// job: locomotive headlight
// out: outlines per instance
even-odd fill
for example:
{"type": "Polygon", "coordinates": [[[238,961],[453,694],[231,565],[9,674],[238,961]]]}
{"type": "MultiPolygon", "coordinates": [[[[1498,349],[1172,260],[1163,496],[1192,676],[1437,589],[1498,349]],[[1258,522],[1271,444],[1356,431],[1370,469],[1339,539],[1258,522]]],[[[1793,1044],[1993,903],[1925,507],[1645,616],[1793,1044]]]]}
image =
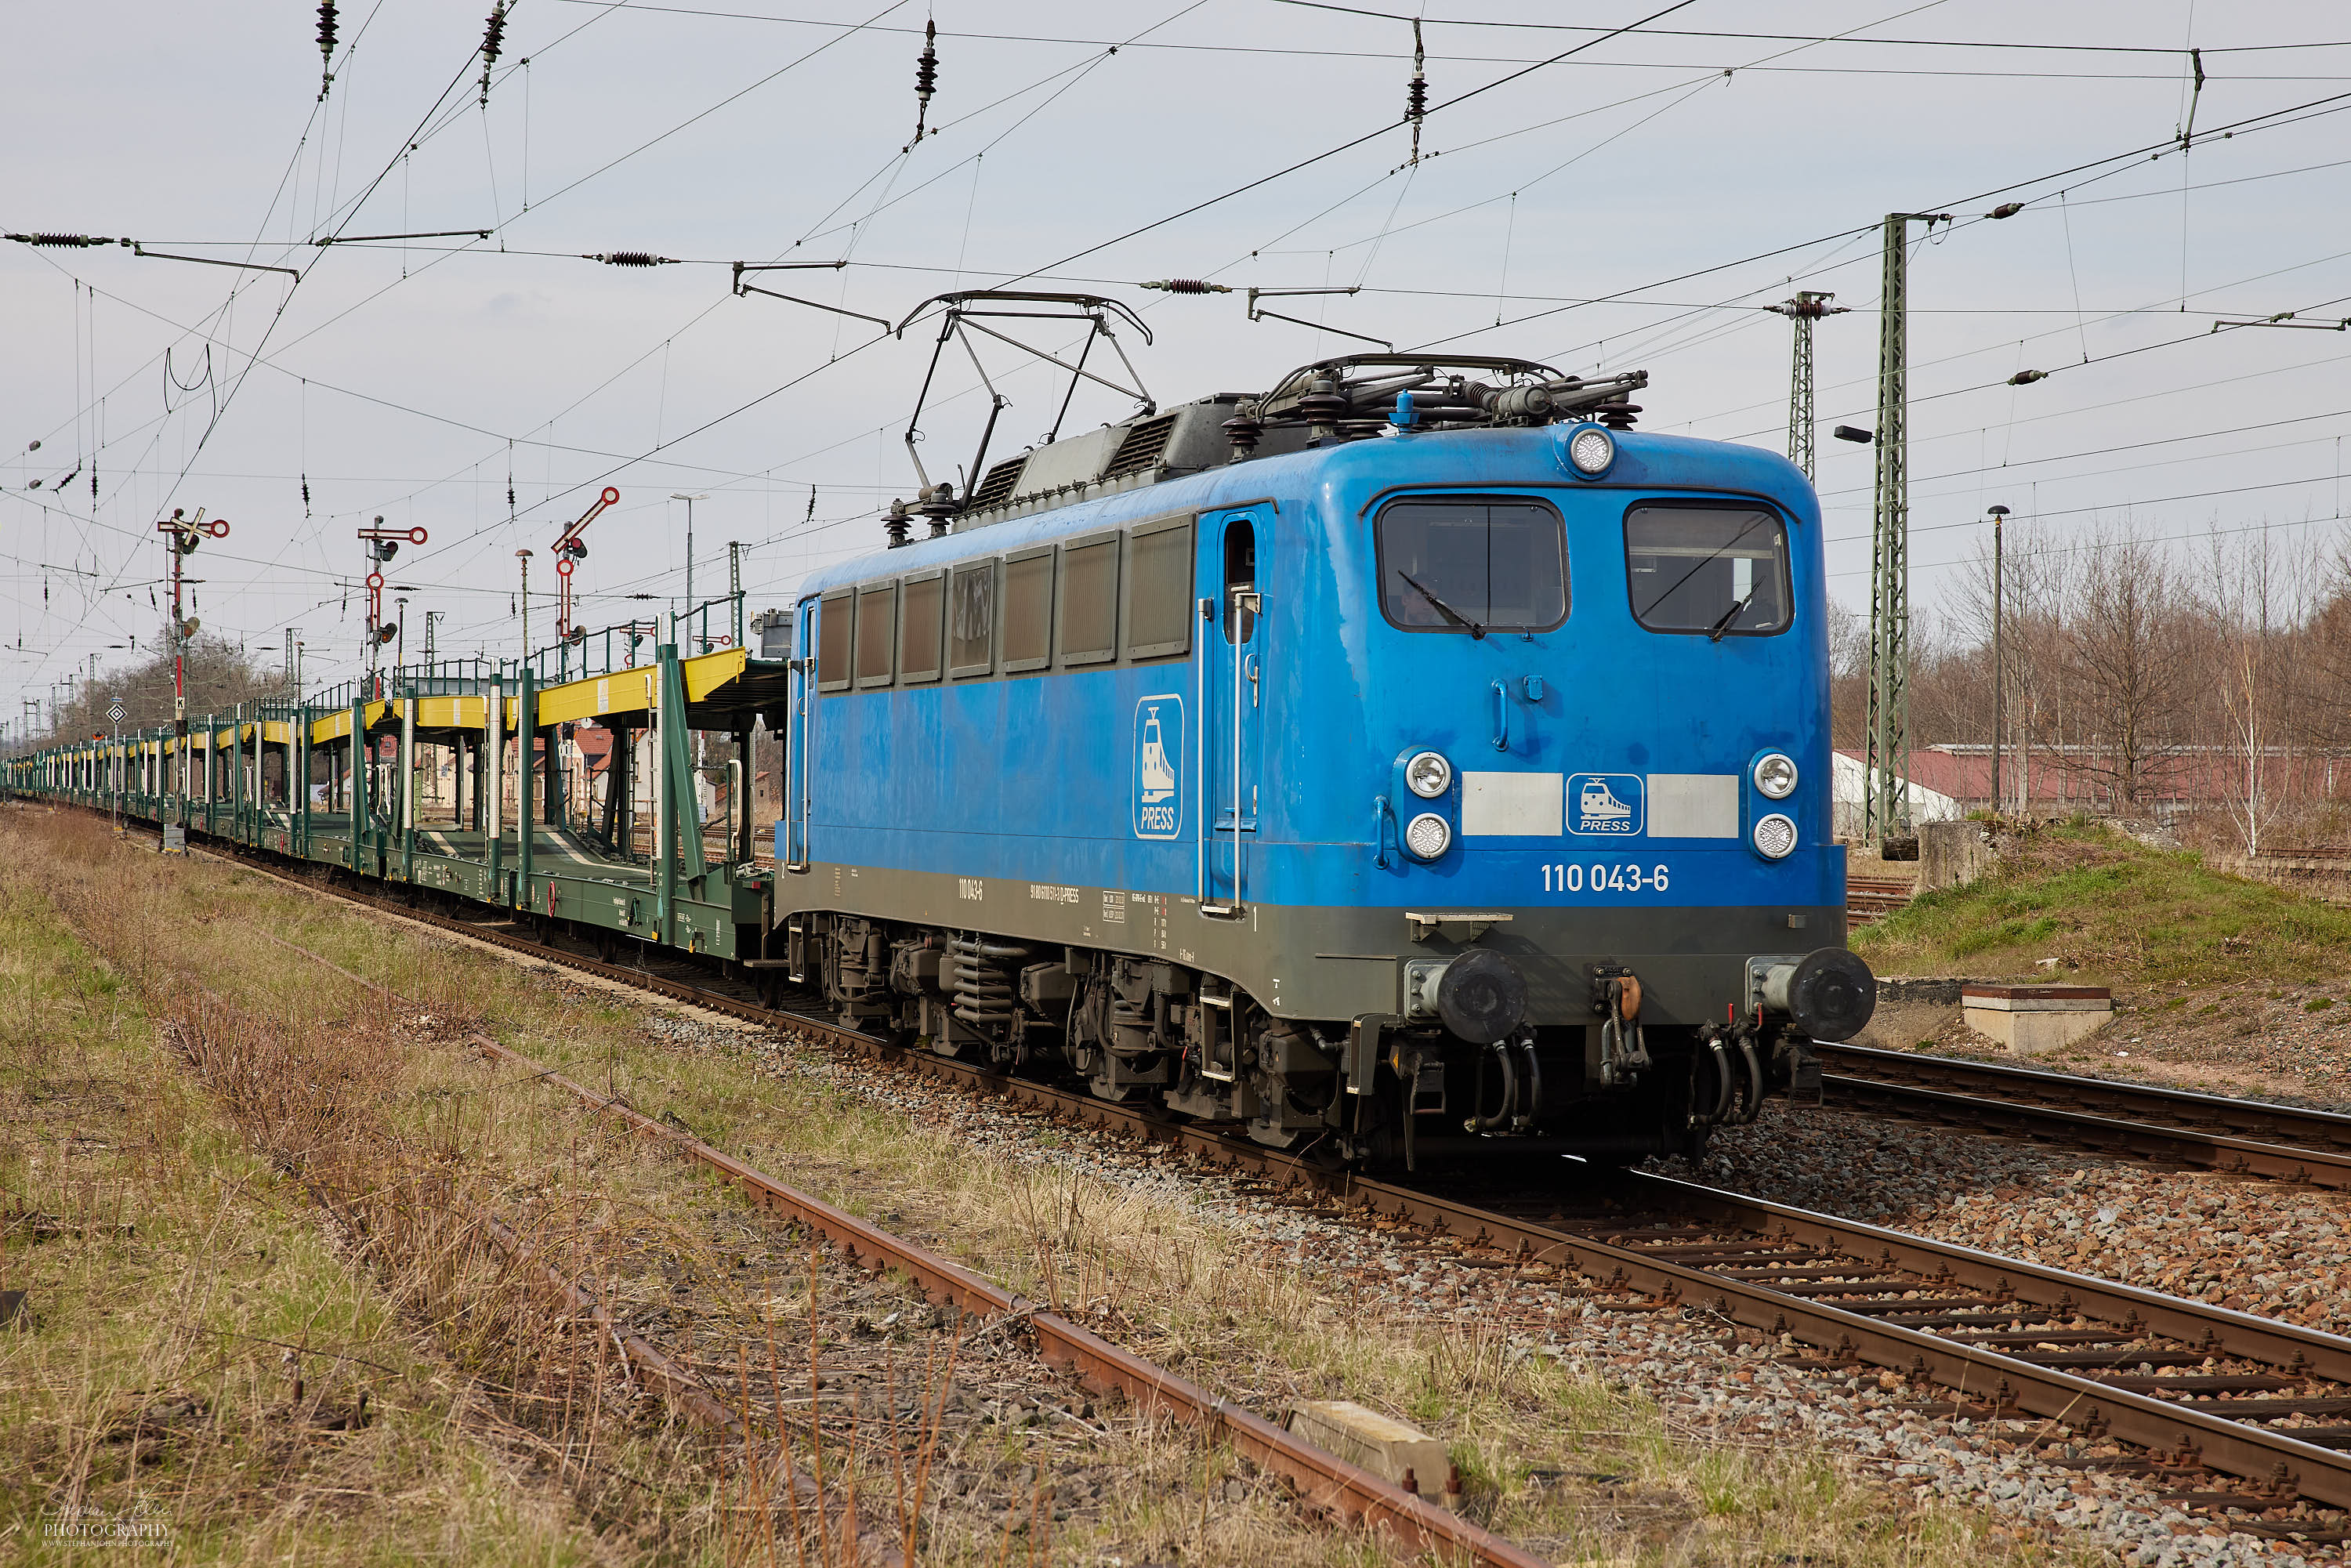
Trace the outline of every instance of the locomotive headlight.
{"type": "Polygon", "coordinates": [[[1605,473],[1612,465],[1615,455],[1615,446],[1613,437],[1606,429],[1598,425],[1586,425],[1577,430],[1569,440],[1567,449],[1569,461],[1575,470],[1585,476],[1596,477],[1605,473]]]}
{"type": "Polygon", "coordinates": [[[1751,835],[1753,848],[1766,859],[1775,861],[1785,858],[1797,846],[1798,830],[1792,820],[1785,814],[1776,812],[1762,817],[1755,823],[1751,835]]]}
{"type": "Polygon", "coordinates": [[[1435,799],[1444,794],[1450,784],[1453,775],[1450,764],[1443,756],[1433,751],[1422,751],[1413,756],[1405,765],[1405,775],[1407,785],[1416,795],[1424,799],[1435,799]]]}
{"type": "Polygon", "coordinates": [[[1785,800],[1792,794],[1798,781],[1798,771],[1792,760],[1783,754],[1772,753],[1759,758],[1752,770],[1753,782],[1761,793],[1774,800],[1785,800]]]}
{"type": "Polygon", "coordinates": [[[1444,854],[1449,845],[1451,831],[1447,821],[1441,816],[1432,812],[1424,812],[1412,819],[1405,828],[1404,840],[1406,850],[1423,861],[1432,861],[1444,854]]]}

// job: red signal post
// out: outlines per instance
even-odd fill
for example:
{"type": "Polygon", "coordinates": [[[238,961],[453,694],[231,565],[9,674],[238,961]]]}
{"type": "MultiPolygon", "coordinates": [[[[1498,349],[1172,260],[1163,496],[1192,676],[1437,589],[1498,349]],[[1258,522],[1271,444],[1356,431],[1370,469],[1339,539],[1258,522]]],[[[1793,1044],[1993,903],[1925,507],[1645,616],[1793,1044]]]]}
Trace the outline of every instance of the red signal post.
{"type": "Polygon", "coordinates": [[[383,624],[381,615],[381,595],[386,580],[379,568],[393,557],[402,542],[422,546],[428,541],[428,531],[420,526],[403,529],[384,528],[381,517],[377,517],[372,525],[357,528],[357,537],[365,543],[372,564],[364,582],[370,595],[367,622],[371,694],[374,684],[373,669],[375,651],[397,634],[397,627],[383,624]]]}
{"type": "Polygon", "coordinates": [[[172,612],[172,639],[173,653],[175,733],[183,737],[186,733],[184,694],[184,645],[198,629],[198,622],[183,617],[183,559],[198,548],[203,538],[225,538],[231,530],[226,519],[205,520],[201,507],[192,519],[177,507],[170,518],[157,522],[155,530],[168,537],[171,546],[172,612]]]}
{"type": "Polygon", "coordinates": [[[570,642],[575,634],[571,622],[572,597],[572,577],[577,560],[586,555],[586,547],[580,536],[589,523],[621,499],[617,487],[607,486],[585,513],[566,528],[552,548],[559,581],[559,639],[570,642]]]}

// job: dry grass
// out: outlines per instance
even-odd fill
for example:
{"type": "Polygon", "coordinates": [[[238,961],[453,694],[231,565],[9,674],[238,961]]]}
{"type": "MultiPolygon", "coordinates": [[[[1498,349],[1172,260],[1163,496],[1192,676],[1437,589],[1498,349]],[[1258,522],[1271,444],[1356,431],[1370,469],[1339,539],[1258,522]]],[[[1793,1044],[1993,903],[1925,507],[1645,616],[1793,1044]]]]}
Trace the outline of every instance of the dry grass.
{"type": "MultiPolygon", "coordinates": [[[[301,1521],[305,1561],[446,1555],[434,1529],[384,1529],[386,1508],[462,1521],[465,1512],[349,1459],[354,1455],[493,1469],[475,1488],[486,1503],[537,1495],[537,1531],[496,1517],[465,1550],[498,1562],[644,1555],[682,1562],[742,1562],[751,1536],[732,1500],[768,1495],[744,1454],[673,1416],[618,1354],[615,1336],[576,1311],[546,1274],[590,1280],[621,1301],[611,1241],[626,1240],[630,1275],[661,1281],[681,1218],[645,1208],[646,1193],[606,1189],[650,1163],[611,1139],[571,1138],[569,1186],[551,1181],[545,1116],[515,1112],[465,1053],[423,1044],[378,992],[360,989],[322,1009],[318,992],[235,997],[237,975],[176,936],[179,870],[121,850],[87,824],[58,822],[0,879],[17,936],[33,924],[123,1007],[107,1031],[124,1090],[168,1098],[184,1119],[202,1118],[213,1155],[245,1166],[204,1225],[182,1288],[141,1313],[109,1302],[106,1321],[175,1325],[121,1344],[128,1396],[85,1379],[78,1401],[53,1370],[96,1350],[86,1313],[52,1313],[10,1387],[37,1407],[43,1393],[70,1396],[26,1414],[48,1435],[24,1454],[23,1534],[104,1505],[109,1522],[148,1502],[163,1530],[242,1558],[282,1552],[280,1521],[301,1521]],[[285,1307],[257,1319],[231,1264],[250,1248],[256,1257],[315,1254],[340,1294],[292,1317],[285,1307]],[[275,1348],[225,1357],[247,1372],[234,1390],[187,1364],[219,1340],[275,1348]],[[255,1216],[231,1210],[256,1187],[274,1199],[276,1248],[254,1243],[255,1216]],[[58,914],[105,958],[105,969],[56,927],[58,914]],[[384,1386],[401,1370],[378,1342],[406,1341],[404,1383],[384,1386]],[[91,1500],[118,1480],[130,1495],[101,1505],[91,1500]],[[215,1305],[210,1323],[188,1322],[190,1306],[215,1305]]],[[[115,1205],[148,1204],[177,1162],[152,1148],[111,1176],[115,1205]]],[[[95,1177],[68,1212],[105,1212],[95,1177]]],[[[692,1190],[674,1166],[636,1186],[692,1190]]],[[[810,1545],[830,1521],[786,1513],[810,1545]]],[[[775,1443],[749,1459],[790,1463],[775,1443]]],[[[207,936],[242,946],[215,921],[207,936]]]]}
{"type": "MultiPolygon", "coordinates": [[[[1501,1323],[1380,1316],[1200,1203],[1191,1183],[1113,1178],[1077,1164],[977,1152],[953,1126],[925,1125],[846,1087],[820,1058],[740,1036],[715,1050],[679,1029],[649,1030],[644,1009],[566,979],[297,894],[251,873],[204,861],[159,868],[149,859],[137,893],[159,915],[235,948],[246,961],[218,980],[246,1009],[357,1027],[365,998],[317,966],[244,934],[265,931],[425,1000],[439,1030],[480,1022],[515,1048],[691,1129],[799,1186],[934,1246],[1251,1407],[1277,1412],[1294,1397],[1350,1396],[1415,1419],[1449,1441],[1477,1514],[1557,1561],[1627,1558],[1646,1563],[1833,1561],[1856,1568],[2066,1560],[1968,1510],[1893,1503],[1828,1453],[1725,1443],[1675,1430],[1656,1404],[1614,1384],[1604,1368],[1513,1354],[1501,1323]]],[[[1067,1423],[948,1421],[924,1508],[925,1562],[1223,1562],[1345,1563],[1387,1561],[1378,1542],[1305,1528],[1276,1489],[1179,1432],[1095,1416],[1103,1435],[1076,1448],[1050,1440],[1067,1423]]],[[[612,1300],[644,1309],[684,1283],[710,1303],[695,1322],[705,1335],[722,1320],[746,1331],[807,1306],[807,1286],[738,1285],[728,1255],[762,1245],[756,1224],[701,1176],[626,1147],[545,1088],[507,1083],[428,1051],[392,1098],[402,1127],[434,1129],[431,1145],[475,1171],[494,1200],[550,1233],[629,1237],[643,1267],[611,1270],[612,1300]]],[[[724,1560],[756,1503],[737,1475],[725,1491],[705,1481],[717,1529],[636,1539],[724,1560]]],[[[73,852],[13,826],[0,827],[15,859],[73,852]]],[[[862,1463],[856,1482],[870,1499],[894,1486],[886,1464],[862,1463]]],[[[949,1403],[986,1394],[967,1364],[949,1403]]],[[[840,1358],[856,1347],[825,1334],[814,1353],[840,1358]]],[[[747,1403],[766,1380],[751,1360],[747,1403]]],[[[1040,1126],[1034,1146],[1064,1136],[1040,1126]]]]}
{"type": "Polygon", "coordinates": [[[25,1291],[30,1322],[0,1332],[0,1557],[58,1562],[93,1551],[92,1540],[166,1540],[177,1559],[193,1562],[447,1560],[558,1564],[592,1560],[594,1542],[572,1522],[561,1494],[533,1481],[487,1407],[318,1222],[308,1198],[167,1061],[136,991],[62,929],[43,888],[11,868],[0,869],[0,1175],[8,1218],[2,1285],[25,1291]]]}
{"type": "MultiPolygon", "coordinates": [[[[920,1535],[924,1563],[1017,1565],[1147,1539],[1181,1543],[1188,1556],[1306,1564],[1386,1560],[1374,1547],[1302,1520],[1275,1489],[1247,1481],[1232,1458],[1155,1422],[1096,1412],[1004,1334],[950,1369],[904,1325],[885,1335],[865,1325],[928,1310],[902,1281],[854,1281],[744,1208],[730,1190],[548,1088],[489,1068],[453,1040],[476,1019],[542,1057],[577,1050],[584,1036],[647,1049],[636,1010],[550,997],[543,977],[325,905],[216,862],[167,862],[117,846],[75,819],[0,818],[19,901],[44,897],[122,964],[123,994],[147,993],[204,1094],[183,1096],[215,1113],[215,1136],[254,1145],[295,1227],[332,1215],[381,1319],[426,1330],[446,1381],[472,1391],[477,1415],[585,1552],[695,1563],[841,1563],[841,1511],[852,1508],[885,1539],[920,1535]],[[753,1436],[747,1443],[713,1443],[633,1392],[604,1337],[580,1333],[523,1273],[482,1243],[475,1218],[493,1211],[695,1372],[753,1436]],[[277,945],[288,941],[434,1000],[432,1017],[394,1016],[382,998],[277,945]],[[792,1476],[823,1478],[826,1513],[791,1496],[792,1476]],[[202,946],[171,947],[168,932],[199,930],[202,946]]],[[[376,1549],[395,1559],[419,1551],[420,1539],[388,1531],[376,1549]]],[[[322,1541],[303,1558],[354,1554],[322,1541]]],[[[369,1434],[390,1419],[377,1391],[369,1434]]]]}
{"type": "Polygon", "coordinates": [[[2012,1542],[1973,1510],[1890,1505],[1886,1492],[1858,1482],[1831,1454],[1782,1443],[1742,1445],[1673,1429],[1664,1410],[1601,1365],[1513,1353],[1510,1323],[1488,1315],[1452,1322],[1374,1309],[1337,1292],[1330,1276],[1204,1207],[1186,1182],[1122,1183],[1076,1164],[975,1156],[967,1141],[840,1090],[788,1050],[773,1080],[746,1082],[739,1064],[718,1053],[630,1059],[640,1103],[672,1106],[766,1169],[942,1249],[1237,1401],[1275,1414],[1297,1399],[1346,1397],[1390,1411],[1446,1438],[1463,1476],[1473,1517],[1554,1559],[1776,1563],[1810,1559],[1866,1568],[1918,1568],[1958,1561],[2064,1561],[2035,1542],[2012,1542]]]}

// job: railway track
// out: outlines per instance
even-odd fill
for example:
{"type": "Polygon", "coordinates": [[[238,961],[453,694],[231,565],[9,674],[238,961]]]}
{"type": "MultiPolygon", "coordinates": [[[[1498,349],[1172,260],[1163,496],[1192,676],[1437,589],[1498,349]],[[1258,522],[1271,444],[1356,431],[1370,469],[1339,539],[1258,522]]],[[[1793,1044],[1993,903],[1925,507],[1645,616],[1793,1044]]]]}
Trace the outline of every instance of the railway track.
{"type": "Polygon", "coordinates": [[[2351,1191],[2351,1114],[1947,1057],[1819,1043],[1826,1103],[1986,1133],[2071,1145],[2111,1155],[2179,1164],[2221,1174],[2262,1176],[2351,1191]]]}
{"type": "MultiPolygon", "coordinates": [[[[1627,1292],[1801,1343],[1835,1365],[1873,1365],[1949,1392],[1928,1408],[1980,1417],[2029,1416],[2140,1450],[2136,1457],[2049,1461],[2138,1475],[2170,1488],[2170,1504],[2220,1515],[2226,1529],[2315,1542],[2351,1540],[2342,1516],[2263,1518],[2311,1504],[2351,1510],[2351,1338],[1656,1176],[1633,1174],[1583,1189],[1499,1183],[1490,1176],[1400,1185],[1334,1171],[1215,1132],[854,1033],[817,1014],[763,1006],[751,987],[666,956],[641,967],[612,963],[544,939],[512,922],[457,918],[336,886],[338,896],[749,1021],[793,1030],[885,1065],[930,1076],[1059,1118],[1182,1148],[1212,1166],[1254,1176],[1298,1198],[1452,1237],[1494,1260],[1570,1269],[1609,1292],[1627,1292]]],[[[839,1238],[854,1249],[893,1245],[844,1215],[839,1238]]]]}
{"type": "MultiPolygon", "coordinates": [[[[1201,1429],[1285,1482],[1313,1509],[1383,1530],[1408,1548],[1506,1568],[1545,1568],[1541,1559],[1453,1512],[1289,1433],[1278,1422],[1234,1406],[1164,1367],[1111,1343],[1041,1304],[1013,1294],[925,1247],[899,1238],[775,1178],[683,1131],[477,1034],[468,1041],[478,1051],[622,1121],[638,1135],[660,1140],[741,1188],[753,1204],[822,1235],[847,1257],[870,1269],[901,1270],[934,1302],[1026,1326],[1046,1362],[1073,1373],[1094,1393],[1113,1393],[1201,1429]]],[[[515,922],[461,919],[339,884],[287,876],[258,855],[223,851],[221,856],[309,891],[596,974],[637,988],[753,1021],[877,1045],[820,1019],[760,1006],[754,988],[683,959],[658,958],[658,968],[621,966],[527,934],[515,922]]],[[[270,940],[391,998],[397,993],[296,944],[270,936],[270,940]]]]}
{"type": "Polygon", "coordinates": [[[1883,918],[1907,904],[1917,894],[1916,882],[1896,878],[1848,877],[1846,884],[1846,903],[1849,930],[1883,918]]]}

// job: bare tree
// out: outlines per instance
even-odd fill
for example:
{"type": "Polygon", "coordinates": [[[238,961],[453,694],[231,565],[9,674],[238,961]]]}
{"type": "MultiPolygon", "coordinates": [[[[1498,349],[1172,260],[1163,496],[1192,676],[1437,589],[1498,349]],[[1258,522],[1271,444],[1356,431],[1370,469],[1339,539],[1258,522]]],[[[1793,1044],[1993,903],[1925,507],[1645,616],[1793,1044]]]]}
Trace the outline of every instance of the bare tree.
{"type": "MultiPolygon", "coordinates": [[[[109,706],[118,700],[127,712],[122,727],[125,732],[170,725],[174,717],[172,655],[162,651],[135,664],[100,673],[96,683],[81,683],[71,700],[58,706],[52,740],[111,734],[109,706]]],[[[221,639],[200,635],[183,649],[183,674],[187,713],[192,720],[208,716],[227,716],[237,705],[287,695],[282,671],[263,666],[245,649],[221,639]]]]}
{"type": "Polygon", "coordinates": [[[2156,545],[2126,525],[2096,532],[2080,554],[2065,649],[2081,691],[2089,748],[2080,762],[2084,770],[2105,783],[2117,810],[2128,810],[2148,797],[2169,761],[2188,741],[2183,714],[2204,638],[2199,617],[2184,601],[2171,564],[2156,545]]]}
{"type": "Polygon", "coordinates": [[[1964,564],[1949,608],[1956,644],[1967,644],[1965,659],[1954,660],[1949,674],[1964,687],[1947,700],[1967,704],[1968,716],[1952,737],[1991,739],[1994,691],[1994,592],[2004,601],[2000,618],[1999,683],[2001,692],[1999,737],[2007,758],[1996,810],[2030,804],[2033,768],[2032,747],[2043,740],[2044,708],[2053,716],[2053,695],[2064,680],[2064,630],[2068,601],[2070,553],[2034,539],[2028,517],[2010,522],[2004,560],[1997,569],[1990,538],[1981,538],[1964,564]]]}
{"type": "Polygon", "coordinates": [[[1841,747],[1858,747],[1863,744],[1867,719],[1867,682],[1870,647],[1866,617],[1839,603],[1830,602],[1828,626],[1833,744],[1841,747]]]}
{"type": "Polygon", "coordinates": [[[2231,822],[2248,854],[2258,854],[2294,782],[2296,756],[2311,727],[2297,644],[2308,640],[2311,562],[2306,554],[2280,544],[2266,526],[2256,531],[2224,537],[2217,528],[2210,538],[2204,592],[2215,646],[2210,704],[2212,730],[2231,761],[2220,773],[2231,822]]]}

